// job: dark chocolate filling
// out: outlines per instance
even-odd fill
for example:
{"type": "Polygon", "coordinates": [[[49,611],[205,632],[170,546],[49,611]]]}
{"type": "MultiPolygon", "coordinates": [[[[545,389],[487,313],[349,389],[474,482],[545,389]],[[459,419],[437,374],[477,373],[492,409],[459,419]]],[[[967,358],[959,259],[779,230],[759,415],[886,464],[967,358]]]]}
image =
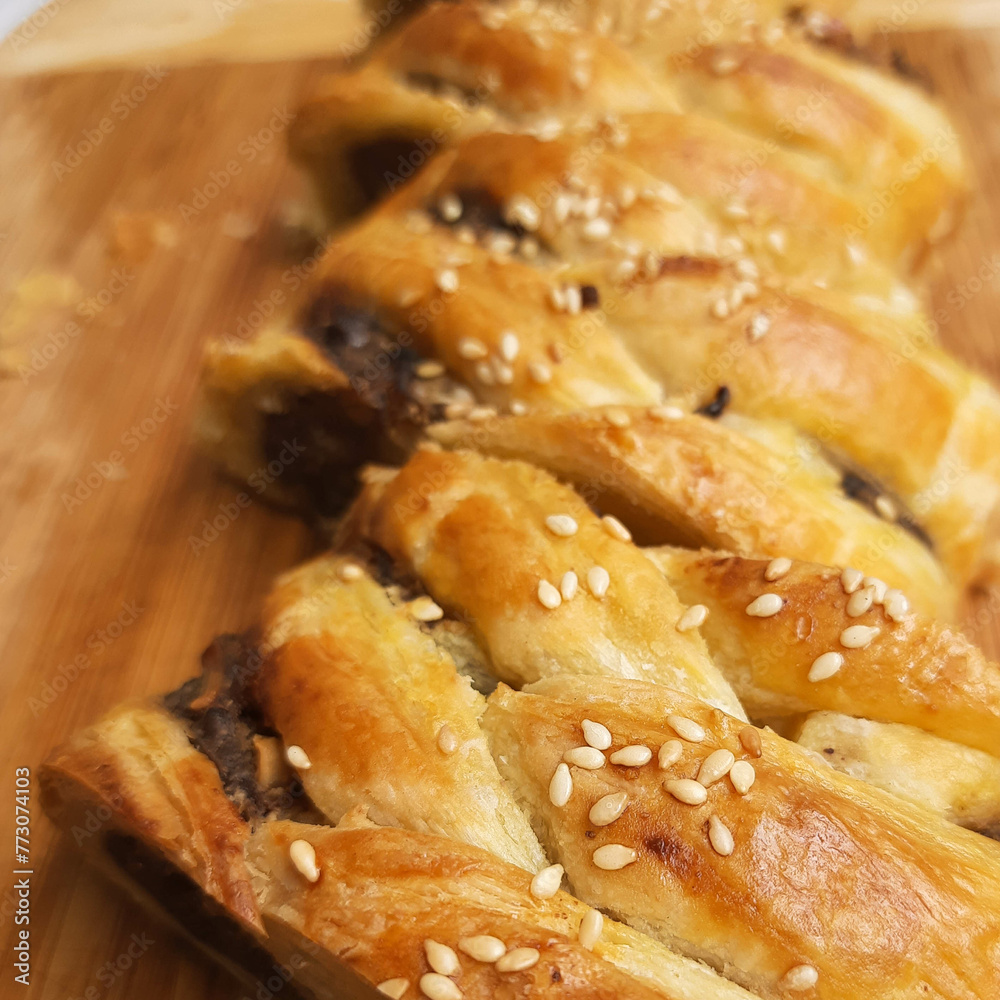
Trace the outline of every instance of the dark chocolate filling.
{"type": "Polygon", "coordinates": [[[356,470],[367,461],[397,464],[404,461],[425,425],[443,419],[448,403],[471,400],[471,394],[446,374],[424,379],[416,373],[423,359],[411,346],[408,331],[390,327],[375,312],[350,305],[336,288],[329,288],[312,303],[303,320],[302,333],[318,345],[350,382],[350,388],[336,393],[310,392],[284,399],[283,411],[264,416],[261,446],[267,462],[279,461],[283,486],[296,494],[324,519],[339,514],[357,490],[356,470]],[[303,452],[292,462],[280,461],[287,441],[297,441],[303,452]]]}
{"type": "Polygon", "coordinates": [[[362,196],[362,204],[358,206],[359,210],[380,201],[414,174],[427,160],[428,154],[425,150],[431,140],[400,135],[382,137],[348,149],[346,156],[350,173],[362,196]]]}
{"type": "Polygon", "coordinates": [[[917,521],[914,516],[899,499],[890,493],[875,480],[852,469],[846,469],[842,472],[841,487],[845,495],[868,509],[877,516],[884,519],[875,504],[880,496],[890,499],[897,512],[894,522],[904,529],[928,548],[933,550],[934,546],[930,537],[917,521]]]}
{"type": "Polygon", "coordinates": [[[697,409],[695,412],[713,419],[716,419],[722,415],[729,404],[731,400],[731,394],[729,388],[724,385],[718,388],[715,395],[712,400],[697,409]]]}
{"type": "Polygon", "coordinates": [[[454,221],[446,220],[442,217],[439,200],[429,207],[429,211],[436,221],[442,224],[454,226],[462,225],[471,227],[478,237],[482,237],[486,232],[505,231],[519,240],[528,233],[521,224],[508,222],[504,217],[498,199],[486,188],[460,188],[453,191],[462,204],[462,215],[454,221]]]}
{"type": "Polygon", "coordinates": [[[295,779],[288,787],[261,788],[257,780],[257,760],[254,742],[254,735],[271,734],[261,719],[252,695],[252,685],[262,662],[261,652],[246,635],[222,635],[215,639],[202,655],[203,673],[164,697],[165,708],[184,722],[191,744],[215,764],[227,796],[237,807],[245,820],[251,824],[272,813],[289,814],[297,803],[305,806],[303,786],[295,779]]]}
{"type": "MultiPolygon", "coordinates": [[[[118,832],[108,832],[104,838],[104,846],[108,855],[118,868],[156,900],[193,938],[237,964],[262,985],[275,976],[275,960],[254,938],[235,921],[217,901],[205,893],[192,879],[161,855],[131,836],[118,832]]],[[[302,1000],[314,994],[301,991],[292,981],[285,983],[280,996],[292,1000],[302,1000]]]]}

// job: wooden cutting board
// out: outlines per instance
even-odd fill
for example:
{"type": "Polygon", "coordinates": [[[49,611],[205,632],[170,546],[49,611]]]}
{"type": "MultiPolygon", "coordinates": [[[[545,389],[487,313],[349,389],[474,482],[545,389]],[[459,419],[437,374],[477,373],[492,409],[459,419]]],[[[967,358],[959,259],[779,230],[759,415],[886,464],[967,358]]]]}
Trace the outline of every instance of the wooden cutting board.
{"type": "MultiPolygon", "coordinates": [[[[199,653],[215,633],[248,625],[271,576],[309,554],[312,542],[301,524],[255,502],[243,511],[230,505],[235,492],[192,449],[189,432],[200,352],[204,339],[250,327],[309,270],[310,249],[287,236],[287,221],[299,211],[301,191],[282,149],[287,116],[325,64],[313,61],[74,72],[0,81],[0,353],[13,374],[0,385],[0,783],[9,802],[0,804],[0,867],[13,868],[14,767],[34,768],[52,743],[123,699],[167,690],[195,671],[199,653]],[[208,546],[192,545],[212,520],[220,525],[208,546]]],[[[11,989],[14,937],[12,876],[0,877],[0,995],[36,998],[233,998],[249,995],[91,873],[66,839],[56,837],[34,802],[32,810],[31,987],[11,989]]],[[[929,69],[967,138],[979,184],[964,230],[935,267],[935,300],[944,339],[973,366],[1000,377],[1000,68],[1000,30],[915,32],[898,39],[913,63],[929,69]]],[[[965,624],[995,657],[1000,652],[999,597],[979,596],[965,624]]]]}

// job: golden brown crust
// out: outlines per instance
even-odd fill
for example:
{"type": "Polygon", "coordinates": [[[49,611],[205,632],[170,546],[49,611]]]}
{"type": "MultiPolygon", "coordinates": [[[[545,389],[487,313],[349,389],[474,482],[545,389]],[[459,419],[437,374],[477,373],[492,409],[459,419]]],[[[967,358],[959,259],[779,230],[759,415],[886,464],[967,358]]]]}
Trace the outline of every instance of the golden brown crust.
{"type": "Polygon", "coordinates": [[[325,83],[291,132],[292,151],[315,172],[334,212],[341,217],[364,200],[354,177],[356,150],[378,147],[393,153],[415,139],[433,149],[489,127],[500,130],[546,128],[550,121],[565,125],[604,113],[677,109],[678,95],[684,111],[718,118],[756,136],[770,155],[798,149],[810,159],[805,169],[839,186],[854,208],[842,226],[860,240],[869,240],[889,257],[915,256],[930,230],[946,231],[960,205],[964,176],[958,142],[938,107],[915,89],[827,51],[822,53],[798,39],[743,31],[744,19],[724,10],[721,20],[703,20],[701,11],[659,11],[637,39],[591,19],[594,11],[564,12],[552,5],[533,9],[467,3],[462,5],[434,4],[421,11],[371,54],[361,69],[325,83]],[[877,196],[887,188],[894,190],[888,204],[877,196]]]}
{"type": "Polygon", "coordinates": [[[1000,754],[1000,667],[990,661],[956,629],[909,610],[898,621],[891,618],[884,603],[873,602],[868,610],[854,617],[847,615],[848,597],[839,570],[796,561],[778,580],[764,579],[770,561],[671,549],[647,551],[686,604],[703,604],[710,610],[701,630],[714,660],[726,674],[751,717],[772,717],[823,709],[885,722],[903,723],[994,755],[1000,754]],[[775,593],[785,601],[779,614],[765,618],[750,617],[745,608],[762,593],[775,593]],[[814,683],[808,679],[814,660],[828,652],[840,652],[844,665],[832,676],[814,683]],[[879,628],[879,634],[863,648],[846,649],[839,640],[844,629],[857,625],[879,628]]]}
{"type": "Polygon", "coordinates": [[[502,686],[491,698],[484,722],[503,770],[529,800],[543,837],[564,867],[577,895],[719,966],[766,997],[788,997],[787,974],[800,965],[816,970],[812,995],[821,1000],[925,996],[948,1000],[993,995],[1000,986],[996,914],[1000,899],[1000,847],[813,760],[804,750],[766,731],[755,731],[762,756],[751,756],[739,738],[746,725],[666,688],[630,681],[561,677],[545,680],[518,694],[502,686]],[[637,769],[608,765],[594,771],[572,768],[573,792],[565,808],[553,807],[547,793],[550,778],[565,751],[580,743],[582,718],[596,719],[611,729],[613,750],[625,744],[643,744],[654,750],[653,762],[637,769]],[[664,790],[663,779],[694,778],[709,753],[723,746],[753,765],[756,777],[747,794],[740,795],[727,776],[710,786],[705,805],[688,806],[664,790]],[[655,751],[678,735],[664,720],[675,713],[695,722],[706,730],[704,742],[683,742],[679,760],[660,770],[655,751]],[[587,814],[599,797],[620,790],[629,795],[624,814],[609,826],[594,827],[587,814]],[[594,850],[615,842],[635,851],[637,860],[618,870],[603,870],[593,862],[594,850]],[[706,831],[714,814],[732,835],[732,854],[714,849],[706,831]]]}
{"type": "Polygon", "coordinates": [[[391,554],[408,571],[417,575],[440,606],[468,621],[489,656],[495,675],[519,684],[562,672],[644,678],[677,686],[741,715],[742,708],[706,653],[699,635],[674,628],[685,608],[633,542],[619,539],[573,491],[542,471],[522,463],[486,459],[469,452],[447,453],[421,450],[391,481],[368,487],[348,524],[391,554]],[[552,514],[574,519],[570,537],[559,537],[545,522],[552,514]],[[558,594],[567,571],[576,574],[576,593],[568,600],[558,594]],[[592,571],[607,573],[606,591],[596,595],[590,580],[592,571]],[[543,606],[539,588],[545,581],[558,607],[543,606]]]}
{"type": "Polygon", "coordinates": [[[258,932],[262,927],[243,854],[249,830],[224,791],[217,771],[210,761],[192,747],[180,722],[160,706],[142,704],[122,705],[51,752],[40,772],[44,808],[60,825],[75,835],[77,843],[98,850],[101,837],[93,838],[95,820],[101,835],[114,828],[138,839],[193,880],[208,895],[220,903],[233,919],[258,932]]]}
{"type": "Polygon", "coordinates": [[[676,542],[743,554],[801,558],[827,565],[854,565],[905,590],[914,606],[947,619],[953,612],[955,594],[941,567],[924,545],[898,525],[885,522],[843,494],[840,485],[841,473],[821,457],[813,443],[795,437],[785,428],[733,417],[714,421],[695,414],[663,416],[662,411],[624,407],[563,415],[538,413],[495,418],[478,424],[457,422],[434,428],[434,438],[451,447],[472,447],[486,454],[531,461],[570,482],[591,502],[620,516],[642,542],[676,542]]]}
{"type": "Polygon", "coordinates": [[[934,813],[951,822],[995,836],[1000,829],[1000,760],[995,756],[954,743],[907,725],[876,722],[832,712],[816,712],[809,715],[794,732],[796,742],[820,755],[837,770],[868,782],[934,813]]]}
{"type": "Polygon", "coordinates": [[[498,773],[477,722],[485,703],[466,678],[458,675],[451,657],[435,643],[430,628],[413,617],[427,598],[408,601],[383,589],[352,557],[324,556],[283,576],[272,592],[265,608],[263,630],[271,654],[261,668],[255,689],[268,722],[280,733],[286,746],[301,747],[310,765],[297,771],[309,797],[335,823],[353,806],[366,804],[372,821],[450,837],[485,848],[508,862],[536,872],[546,860],[527,822],[498,773]]]}
{"type": "Polygon", "coordinates": [[[621,996],[643,1000],[751,1000],[746,992],[610,919],[592,952],[577,941],[580,922],[589,908],[564,892],[542,900],[529,895],[529,876],[481,851],[432,836],[388,829],[333,829],[281,822],[266,825],[253,838],[250,855],[265,922],[271,936],[285,940],[290,951],[303,937],[319,946],[312,956],[317,967],[299,972],[307,980],[325,966],[336,968],[339,958],[374,984],[401,977],[409,983],[406,997],[419,995],[418,979],[430,971],[423,945],[428,938],[456,951],[462,969],[454,979],[465,998],[575,997],[606,1000],[621,996]],[[517,947],[538,949],[538,963],[522,972],[499,972],[492,964],[476,961],[459,950],[459,939],[487,934],[501,939],[510,951],[517,947]],[[289,862],[288,849],[293,840],[305,839],[314,849],[321,878],[310,886],[289,862]]]}

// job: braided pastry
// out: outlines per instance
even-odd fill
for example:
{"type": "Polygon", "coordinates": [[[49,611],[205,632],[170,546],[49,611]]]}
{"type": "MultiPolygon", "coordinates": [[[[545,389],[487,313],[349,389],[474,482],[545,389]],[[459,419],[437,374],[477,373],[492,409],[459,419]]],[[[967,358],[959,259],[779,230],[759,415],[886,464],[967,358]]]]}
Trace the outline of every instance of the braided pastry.
{"type": "Polygon", "coordinates": [[[102,809],[107,821],[87,845],[108,867],[178,914],[178,875],[208,911],[194,922],[204,943],[255,975],[263,955],[286,964],[299,955],[295,985],[307,998],[341,995],[362,977],[399,996],[477,997],[559,989],[583,996],[747,997],[867,998],[924,994],[954,1000],[997,989],[996,919],[1000,847],[945,820],[985,827],[997,820],[996,699],[1000,669],[886,589],[817,567],[638,548],[615,518],[598,519],[573,490],[523,462],[423,448],[400,470],[370,469],[364,490],[341,524],[337,550],[279,579],[260,623],[244,640],[221,638],[206,654],[204,673],[156,705],[125,707],[55,752],[42,772],[46,807],[62,824],[102,809]],[[755,718],[831,707],[873,717],[859,743],[846,741],[855,721],[825,710],[804,720],[801,745],[748,723],[733,690],[743,692],[755,718]],[[833,647],[840,648],[840,669],[803,681],[801,670],[833,647]],[[875,741],[894,739],[890,757],[874,760],[875,741]],[[847,637],[844,628],[872,632],[866,644],[847,637]],[[863,595],[869,610],[853,615],[852,595],[863,595]],[[588,907],[624,918],[629,930],[588,907]],[[575,899],[558,891],[564,872],[575,899]]]}
{"type": "Polygon", "coordinates": [[[328,78],[304,106],[290,134],[291,153],[311,174],[334,234],[285,313],[248,337],[215,341],[206,352],[197,433],[226,471],[319,520],[331,550],[277,579],[254,629],[213,642],[197,676],[162,698],[120,707],[52,752],[41,773],[45,808],[112,878],[176,924],[253,988],[281,969],[286,997],[478,998],[538,996],[649,1000],[972,1000],[1000,994],[1000,669],[948,625],[962,588],[978,575],[1000,495],[1000,395],[943,351],[909,281],[960,216],[966,182],[960,147],[938,105],[909,82],[879,73],[832,14],[790,13],[776,0],[592,0],[566,4],[422,4],[358,63],[328,78]]]}

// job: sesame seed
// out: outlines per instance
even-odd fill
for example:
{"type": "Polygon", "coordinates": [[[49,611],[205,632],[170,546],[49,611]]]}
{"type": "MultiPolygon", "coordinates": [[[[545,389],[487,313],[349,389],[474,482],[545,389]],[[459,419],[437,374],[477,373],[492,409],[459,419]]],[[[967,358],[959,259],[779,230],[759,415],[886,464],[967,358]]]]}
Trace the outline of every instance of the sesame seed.
{"type": "Polygon", "coordinates": [[[726,319],[730,314],[730,308],[729,303],[726,298],[720,297],[713,302],[710,311],[712,316],[717,319],[726,319]]]}
{"type": "Polygon", "coordinates": [[[784,989],[795,992],[803,992],[815,986],[818,981],[818,972],[812,965],[802,964],[792,968],[782,977],[780,984],[784,989]]]}
{"type": "Polygon", "coordinates": [[[493,364],[493,370],[497,384],[504,385],[509,385],[513,383],[514,379],[514,372],[511,366],[496,358],[493,364]]]}
{"type": "Polygon", "coordinates": [[[860,571],[851,567],[845,567],[841,574],[841,584],[845,593],[852,594],[860,588],[864,578],[864,574],[860,571]]]}
{"type": "Polygon", "coordinates": [[[302,747],[295,745],[289,745],[286,749],[285,753],[286,759],[290,765],[298,770],[308,770],[312,765],[310,759],[302,747]]]}
{"type": "Polygon", "coordinates": [[[522,195],[515,195],[507,204],[504,216],[505,221],[509,224],[520,225],[526,230],[530,232],[537,230],[540,220],[540,214],[536,205],[528,198],[522,195]]]}
{"type": "Polygon", "coordinates": [[[576,534],[578,530],[578,522],[571,516],[563,514],[548,515],[545,520],[546,527],[554,534],[560,537],[570,537],[576,534]]]}
{"type": "Polygon", "coordinates": [[[602,768],[605,764],[605,755],[599,750],[590,746],[581,746],[566,751],[563,756],[566,763],[588,770],[596,770],[602,768]]]}
{"type": "Polygon", "coordinates": [[[438,204],[439,213],[444,221],[449,222],[455,222],[462,216],[463,206],[461,201],[454,193],[449,193],[442,197],[438,204]]]}
{"type": "Polygon", "coordinates": [[[831,651],[822,654],[813,661],[808,674],[808,681],[817,682],[830,678],[838,672],[844,663],[844,657],[840,652],[831,651]]]}
{"type": "Polygon", "coordinates": [[[611,233],[611,226],[610,221],[602,217],[597,217],[586,222],[583,228],[583,235],[588,241],[595,242],[607,239],[611,233]]]}
{"type": "Polygon", "coordinates": [[[874,604],[882,604],[885,600],[888,590],[888,586],[882,579],[870,576],[866,576],[863,581],[863,586],[873,588],[874,592],[874,604]]]}
{"type": "Polygon", "coordinates": [[[527,404],[519,400],[512,400],[509,407],[511,413],[518,416],[526,414],[528,412],[528,408],[527,404]]]}
{"type": "Polygon", "coordinates": [[[559,889],[564,872],[563,865],[555,864],[540,870],[532,879],[530,883],[530,892],[533,897],[541,899],[547,899],[553,897],[559,889]]]}
{"type": "Polygon", "coordinates": [[[774,616],[782,609],[784,601],[779,595],[772,593],[766,593],[758,597],[746,607],[746,613],[753,617],[765,618],[774,616]]]}
{"type": "Polygon", "coordinates": [[[619,844],[607,844],[594,851],[593,860],[595,865],[603,870],[619,870],[636,861],[638,856],[635,850],[619,844]]]}
{"type": "Polygon", "coordinates": [[[436,272],[435,277],[435,283],[439,290],[446,293],[452,293],[458,290],[459,284],[459,280],[457,272],[453,269],[448,268],[436,272]]]}
{"type": "Polygon", "coordinates": [[[618,202],[621,208],[627,209],[636,203],[637,194],[635,188],[631,185],[625,184],[619,189],[618,196],[618,202]]]}
{"type": "Polygon", "coordinates": [[[472,408],[467,415],[467,419],[472,422],[483,422],[495,416],[497,412],[494,408],[487,406],[478,406],[472,408]]]}
{"type": "Polygon", "coordinates": [[[668,405],[666,406],[655,406],[650,408],[649,412],[650,416],[657,420],[666,421],[678,420],[684,417],[684,412],[680,407],[668,405]]]}
{"type": "Polygon", "coordinates": [[[526,259],[531,260],[535,259],[539,255],[540,247],[538,241],[532,236],[526,236],[520,242],[518,246],[519,253],[526,259]]]}
{"type": "Polygon", "coordinates": [[[846,648],[854,649],[867,647],[880,633],[880,628],[872,626],[856,625],[844,629],[840,635],[840,643],[846,648]]]}
{"type": "Polygon", "coordinates": [[[699,805],[705,802],[707,798],[707,791],[704,785],[693,779],[683,778],[679,779],[669,779],[664,782],[664,789],[680,802],[690,805],[699,805]]]}
{"type": "Polygon", "coordinates": [[[767,581],[773,582],[785,576],[790,570],[792,566],[792,561],[784,557],[779,557],[770,561],[764,572],[764,576],[767,581]]]}
{"type": "Polygon", "coordinates": [[[896,506],[890,498],[884,495],[879,495],[874,502],[874,507],[876,511],[883,519],[891,521],[897,520],[898,512],[896,506]]]}
{"type": "Polygon", "coordinates": [[[769,232],[766,237],[768,245],[776,254],[783,255],[787,249],[787,237],[785,232],[780,229],[774,229],[769,232]]]}
{"type": "Polygon", "coordinates": [[[501,231],[491,234],[489,241],[489,247],[493,254],[498,255],[501,259],[512,252],[516,244],[515,238],[512,234],[501,231]]]}
{"type": "Polygon", "coordinates": [[[746,795],[755,782],[756,774],[754,767],[750,762],[743,760],[738,760],[734,764],[729,773],[729,778],[735,790],[742,795],[746,795]]]}
{"type": "Polygon", "coordinates": [[[612,743],[612,737],[610,731],[602,724],[585,718],[582,723],[582,729],[585,740],[588,745],[602,751],[608,749],[612,743]]]}
{"type": "Polygon", "coordinates": [[[652,751],[644,745],[634,744],[622,748],[610,755],[609,759],[612,763],[620,766],[637,767],[643,766],[652,759],[652,751]]]}
{"type": "Polygon", "coordinates": [[[436,973],[428,973],[421,976],[419,983],[422,993],[431,1000],[462,1000],[463,994],[456,984],[451,979],[436,973]]]}
{"type": "Polygon", "coordinates": [[[884,601],[883,603],[886,615],[893,621],[898,622],[905,618],[909,610],[909,602],[905,595],[900,591],[896,589],[891,589],[886,592],[884,601]]]}
{"type": "Polygon", "coordinates": [[[363,576],[363,571],[361,567],[355,563],[348,562],[340,566],[338,570],[338,577],[344,582],[350,582],[359,579],[363,576]]]}
{"type": "Polygon", "coordinates": [[[632,538],[631,534],[621,521],[611,515],[604,515],[601,520],[606,531],[613,537],[624,542],[630,542],[632,538]]]}
{"type": "Polygon", "coordinates": [[[732,56],[724,54],[719,54],[714,57],[711,63],[711,69],[714,75],[721,76],[729,75],[735,72],[740,66],[740,61],[732,56]]]}
{"type": "Polygon", "coordinates": [[[570,601],[577,594],[579,582],[577,574],[573,571],[569,569],[563,576],[559,587],[560,593],[564,601],[570,601]]]}
{"type": "Polygon", "coordinates": [[[565,358],[566,354],[565,349],[561,343],[554,342],[547,345],[547,352],[554,363],[561,363],[565,358]]]}
{"type": "MultiPolygon", "coordinates": [[[[494,963],[506,953],[506,946],[503,941],[493,935],[478,935],[461,938],[458,942],[458,949],[476,961],[488,964],[494,963]]],[[[552,866],[558,868],[562,866],[552,866]]]]}
{"type": "Polygon", "coordinates": [[[679,759],[683,751],[683,747],[680,741],[676,740],[671,740],[661,745],[658,754],[658,765],[660,769],[665,769],[669,767],[679,759]]]}
{"type": "Polygon", "coordinates": [[[760,273],[758,265],[750,258],[741,258],[735,262],[734,266],[737,276],[744,280],[755,280],[759,279],[760,273]]]}
{"type": "Polygon", "coordinates": [[[751,342],[756,342],[766,335],[770,329],[772,324],[772,320],[768,314],[764,312],[756,312],[749,322],[747,329],[747,333],[751,342]]]}
{"type": "Polygon", "coordinates": [[[454,950],[448,946],[431,939],[426,939],[423,943],[427,960],[433,971],[443,976],[452,976],[460,971],[460,963],[454,950]]]}
{"type": "Polygon", "coordinates": [[[752,757],[759,758],[762,754],[762,746],[759,733],[755,727],[747,726],[740,730],[739,739],[741,745],[752,757]]]}
{"type": "Polygon", "coordinates": [[[537,949],[528,947],[520,947],[509,951],[494,964],[498,972],[504,973],[524,971],[536,965],[540,958],[540,953],[537,949]]]}
{"type": "Polygon", "coordinates": [[[592,824],[599,827],[610,825],[622,815],[628,802],[628,796],[626,792],[614,792],[606,795],[599,799],[591,808],[589,812],[589,819],[592,824]]]}
{"type": "Polygon", "coordinates": [[[429,597],[424,596],[416,599],[409,604],[409,610],[412,617],[417,620],[423,622],[430,622],[440,620],[444,614],[443,609],[439,606],[429,597]]]}
{"type": "Polygon", "coordinates": [[[731,202],[725,206],[724,213],[728,218],[735,220],[744,220],[749,219],[750,213],[746,206],[737,202],[731,202]]]}
{"type": "Polygon", "coordinates": [[[735,762],[735,755],[727,749],[720,748],[707,756],[700,766],[697,776],[697,781],[706,787],[708,787],[728,774],[735,762]]]}
{"type": "Polygon", "coordinates": [[[708,609],[705,605],[697,604],[686,609],[675,625],[676,631],[683,632],[699,627],[706,621],[708,614],[708,609]]]}
{"type": "Polygon", "coordinates": [[[484,360],[477,363],[474,368],[474,375],[477,380],[484,385],[490,386],[496,384],[496,378],[494,369],[490,363],[484,360]]]}
{"type": "Polygon", "coordinates": [[[427,360],[419,363],[414,369],[415,374],[420,378],[425,379],[435,378],[444,374],[445,368],[441,362],[434,360],[427,360]]]}
{"type": "Polygon", "coordinates": [[[540,603],[547,609],[555,609],[559,607],[563,601],[559,590],[548,581],[544,579],[539,581],[537,588],[537,596],[540,603]]]}
{"type": "Polygon", "coordinates": [[[437,738],[437,744],[440,751],[446,755],[450,755],[456,752],[458,748],[458,739],[448,724],[443,724],[440,729],[437,738]]]}
{"type": "Polygon", "coordinates": [[[709,819],[708,837],[712,847],[720,855],[726,857],[732,855],[734,848],[734,841],[732,833],[718,817],[713,814],[709,819]]]}
{"type": "Polygon", "coordinates": [[[600,566],[594,566],[587,572],[587,584],[591,594],[599,599],[603,598],[606,594],[610,584],[610,577],[606,569],[600,566]]]}
{"type": "Polygon", "coordinates": [[[316,863],[315,851],[312,845],[305,840],[297,839],[290,844],[289,855],[294,866],[307,881],[314,883],[320,878],[320,872],[316,863]]]}
{"type": "Polygon", "coordinates": [[[872,606],[876,590],[872,587],[866,587],[856,591],[848,598],[846,609],[846,614],[851,617],[857,617],[867,612],[872,606]]]}
{"type": "Polygon", "coordinates": [[[667,724],[684,740],[688,742],[699,743],[705,739],[706,731],[702,726],[690,719],[679,715],[671,715],[667,717],[667,724]]]}
{"type": "Polygon", "coordinates": [[[549,291],[549,301],[555,310],[561,312],[566,310],[566,299],[565,292],[561,287],[553,286],[549,291]]]}
{"type": "Polygon", "coordinates": [[[566,763],[559,763],[556,768],[549,785],[549,801],[559,809],[566,805],[572,793],[573,784],[570,770],[566,763]]]}
{"type": "Polygon", "coordinates": [[[550,382],[552,378],[552,372],[549,366],[542,362],[531,362],[528,366],[528,374],[533,381],[539,384],[545,384],[550,382]]]}
{"type": "Polygon", "coordinates": [[[390,997],[394,1000],[400,1000],[409,987],[409,981],[404,978],[395,978],[384,981],[377,985],[376,989],[383,994],[390,997]]]}
{"type": "Polygon", "coordinates": [[[607,422],[619,428],[628,428],[631,424],[631,419],[629,415],[626,411],[618,409],[613,409],[607,411],[604,415],[607,422]]]}
{"type": "Polygon", "coordinates": [[[583,915],[578,934],[579,945],[588,950],[592,950],[602,934],[604,922],[604,917],[598,910],[591,908],[583,915]]]}
{"type": "Polygon", "coordinates": [[[580,288],[575,285],[570,285],[565,288],[564,293],[566,308],[566,312],[572,315],[578,315],[582,309],[582,294],[580,288]]]}
{"type": "Polygon", "coordinates": [[[507,362],[512,362],[517,358],[520,346],[518,336],[512,331],[507,330],[501,335],[499,347],[499,352],[502,358],[507,362]]]}

